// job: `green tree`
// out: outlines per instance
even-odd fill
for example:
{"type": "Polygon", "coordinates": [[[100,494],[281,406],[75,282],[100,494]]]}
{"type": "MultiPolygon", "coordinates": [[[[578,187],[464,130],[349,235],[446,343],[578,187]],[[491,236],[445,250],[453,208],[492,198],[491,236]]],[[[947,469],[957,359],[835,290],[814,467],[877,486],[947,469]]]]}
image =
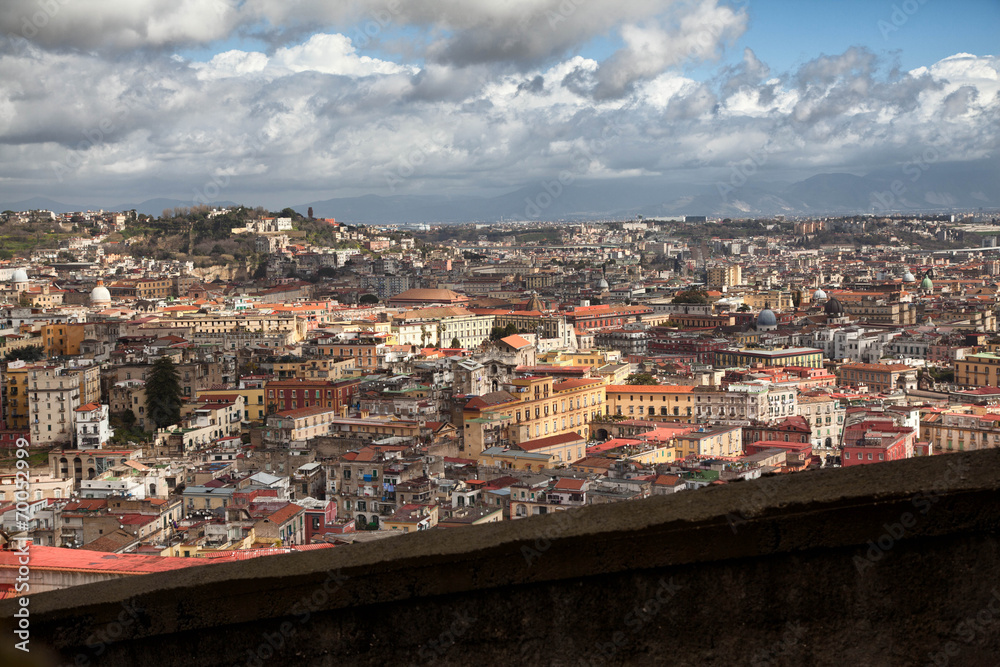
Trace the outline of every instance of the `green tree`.
{"type": "Polygon", "coordinates": [[[126,429],[131,430],[135,426],[137,419],[134,413],[131,409],[127,409],[121,414],[120,419],[121,423],[126,429]]]}
{"type": "Polygon", "coordinates": [[[363,305],[374,304],[379,304],[379,297],[373,294],[366,294],[361,296],[359,300],[359,304],[363,305]]]}
{"type": "Polygon", "coordinates": [[[460,348],[462,347],[460,341],[458,337],[454,337],[451,341],[450,347],[453,348],[460,348]]]}
{"type": "Polygon", "coordinates": [[[10,351],[4,358],[6,361],[23,360],[29,362],[39,361],[45,358],[44,346],[39,345],[31,345],[10,351]]]}
{"type": "Polygon", "coordinates": [[[162,428],[180,422],[181,397],[182,393],[179,380],[179,374],[173,361],[168,357],[164,356],[155,361],[146,380],[146,408],[148,416],[157,428],[162,428]]]}
{"type": "Polygon", "coordinates": [[[741,304],[737,310],[739,312],[747,312],[751,310],[751,308],[748,304],[744,303],[742,304],[741,304]]]}
{"type": "Polygon", "coordinates": [[[690,290],[686,291],[680,292],[672,299],[672,303],[679,304],[705,304],[709,303],[709,299],[706,293],[701,290],[690,290]]]}
{"type": "Polygon", "coordinates": [[[634,373],[627,376],[625,383],[628,385],[658,385],[659,383],[657,379],[650,373],[634,373]]]}

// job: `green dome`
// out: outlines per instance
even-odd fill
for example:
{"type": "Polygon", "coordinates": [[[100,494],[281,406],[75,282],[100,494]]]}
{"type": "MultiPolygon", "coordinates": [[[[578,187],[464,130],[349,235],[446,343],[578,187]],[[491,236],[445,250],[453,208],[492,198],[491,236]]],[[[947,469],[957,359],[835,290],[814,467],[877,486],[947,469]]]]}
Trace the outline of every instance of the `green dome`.
{"type": "Polygon", "coordinates": [[[929,277],[925,276],[921,282],[920,287],[924,290],[931,291],[933,288],[933,284],[929,277]]]}

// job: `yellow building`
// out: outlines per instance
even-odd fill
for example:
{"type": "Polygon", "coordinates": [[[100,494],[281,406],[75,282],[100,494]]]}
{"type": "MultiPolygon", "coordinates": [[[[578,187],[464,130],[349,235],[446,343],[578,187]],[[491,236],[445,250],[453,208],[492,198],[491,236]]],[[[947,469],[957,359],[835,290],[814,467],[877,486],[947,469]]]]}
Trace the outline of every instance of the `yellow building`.
{"type": "Polygon", "coordinates": [[[695,385],[610,385],[606,390],[608,414],[670,422],[691,421],[696,415],[694,396],[695,385]]]}
{"type": "Polygon", "coordinates": [[[766,349],[742,348],[743,349],[730,348],[720,350],[715,353],[715,368],[744,368],[756,366],[772,367],[781,366],[802,366],[816,368],[823,368],[824,354],[821,349],[796,347],[794,348],[766,349]]]}
{"type": "Polygon", "coordinates": [[[988,386],[993,387],[1000,387],[1000,355],[994,352],[981,352],[975,354],[967,355],[962,359],[953,361],[954,377],[954,382],[959,385],[978,387],[988,386]]]}
{"type": "Polygon", "coordinates": [[[557,382],[551,377],[529,377],[512,380],[508,388],[512,391],[499,391],[472,398],[463,409],[463,432],[466,455],[478,458],[484,450],[497,445],[511,445],[549,436],[571,433],[584,437],[588,435],[588,424],[594,418],[604,413],[606,379],[601,378],[573,379],[557,382]]]}
{"type": "Polygon", "coordinates": [[[791,310],[794,306],[791,291],[783,291],[771,290],[773,291],[755,292],[750,292],[742,294],[743,301],[754,311],[758,311],[768,307],[776,311],[783,310],[791,310]]]}
{"type": "Polygon", "coordinates": [[[553,350],[538,356],[538,363],[559,366],[588,366],[595,370],[608,364],[615,363],[621,360],[621,352],[616,350],[608,350],[593,349],[584,351],[553,350]]]}
{"type": "Polygon", "coordinates": [[[137,281],[135,285],[135,296],[140,299],[164,299],[173,295],[175,290],[174,278],[145,278],[137,281]]]}
{"type": "Polygon", "coordinates": [[[40,328],[41,340],[46,356],[75,356],[80,354],[80,345],[85,338],[85,323],[54,323],[52,324],[43,324],[40,328]]]}
{"type": "Polygon", "coordinates": [[[264,402],[264,386],[251,388],[221,389],[214,389],[198,391],[196,395],[199,403],[211,397],[230,397],[234,395],[242,396],[244,400],[244,411],[243,420],[251,422],[263,422],[266,416],[266,406],[264,402]]]}

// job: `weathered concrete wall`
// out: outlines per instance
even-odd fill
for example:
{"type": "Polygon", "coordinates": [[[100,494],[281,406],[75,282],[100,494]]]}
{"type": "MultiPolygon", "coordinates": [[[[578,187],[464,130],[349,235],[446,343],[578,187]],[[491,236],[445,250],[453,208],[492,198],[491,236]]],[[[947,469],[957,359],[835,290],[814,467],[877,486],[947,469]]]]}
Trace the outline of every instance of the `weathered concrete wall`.
{"type": "MultiPolygon", "coordinates": [[[[421,664],[924,665],[1000,665],[1000,474],[1000,451],[985,451],[773,478],[499,524],[421,533],[363,545],[166,573],[36,595],[31,602],[32,641],[55,647],[64,663],[104,665],[421,664]]],[[[16,603],[4,601],[0,613],[8,621],[16,603]]]]}

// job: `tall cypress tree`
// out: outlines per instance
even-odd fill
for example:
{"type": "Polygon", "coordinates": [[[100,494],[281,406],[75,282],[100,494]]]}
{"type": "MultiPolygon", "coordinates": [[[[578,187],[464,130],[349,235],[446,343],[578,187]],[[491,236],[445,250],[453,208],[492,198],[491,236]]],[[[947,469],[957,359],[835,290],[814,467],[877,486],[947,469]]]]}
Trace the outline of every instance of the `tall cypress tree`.
{"type": "Polygon", "coordinates": [[[179,374],[171,358],[166,355],[157,359],[154,363],[146,381],[146,410],[148,416],[159,429],[180,422],[180,413],[182,392],[179,379],[179,374]]]}

